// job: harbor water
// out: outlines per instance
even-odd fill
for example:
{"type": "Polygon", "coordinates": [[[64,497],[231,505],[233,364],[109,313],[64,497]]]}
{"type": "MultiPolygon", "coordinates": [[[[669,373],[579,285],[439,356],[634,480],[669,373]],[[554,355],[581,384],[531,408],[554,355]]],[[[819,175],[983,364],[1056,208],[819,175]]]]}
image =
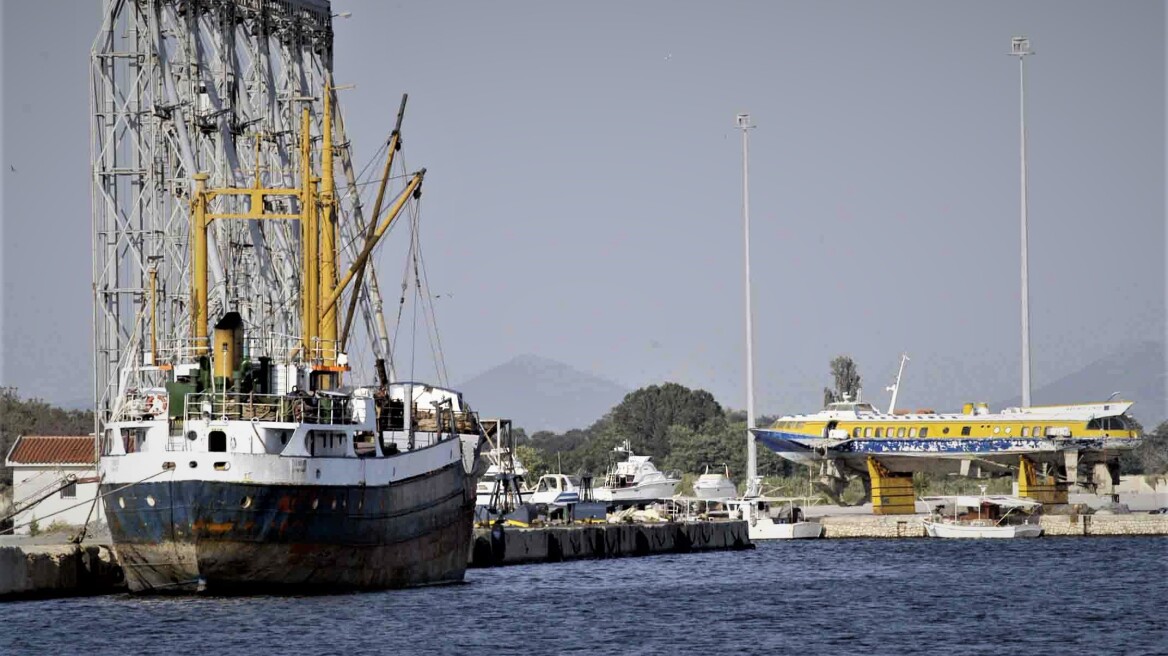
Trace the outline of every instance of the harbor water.
{"type": "Polygon", "coordinates": [[[837,654],[1168,653],[1168,629],[1163,612],[1168,605],[1168,539],[1139,537],[1000,541],[854,540],[762,543],[756,550],[569,562],[468,571],[465,584],[402,591],[302,597],[139,597],[124,595],[7,603],[0,612],[0,654],[259,654],[549,654],[553,653],[632,654],[837,654]]]}

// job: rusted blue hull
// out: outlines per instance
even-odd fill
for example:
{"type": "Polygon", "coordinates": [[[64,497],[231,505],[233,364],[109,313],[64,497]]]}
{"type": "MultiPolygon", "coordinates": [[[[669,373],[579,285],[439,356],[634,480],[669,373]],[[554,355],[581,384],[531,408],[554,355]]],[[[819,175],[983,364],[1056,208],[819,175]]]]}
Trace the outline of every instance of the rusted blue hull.
{"type": "Polygon", "coordinates": [[[180,592],[203,591],[210,593],[306,592],[395,588],[462,581],[467,564],[473,516],[474,490],[458,462],[448,467],[422,476],[382,486],[273,485],[182,480],[167,482],[144,482],[114,493],[116,486],[104,486],[106,511],[115,549],[132,592],[180,592]]]}

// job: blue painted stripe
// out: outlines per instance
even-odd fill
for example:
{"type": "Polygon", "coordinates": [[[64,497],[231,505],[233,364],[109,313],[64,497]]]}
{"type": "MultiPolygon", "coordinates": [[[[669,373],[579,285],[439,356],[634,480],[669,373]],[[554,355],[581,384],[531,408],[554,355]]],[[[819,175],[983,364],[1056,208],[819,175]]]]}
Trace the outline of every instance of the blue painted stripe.
{"type": "MultiPolygon", "coordinates": [[[[919,439],[852,438],[828,450],[839,453],[868,453],[901,454],[929,453],[950,454],[990,454],[1017,451],[1035,451],[1044,450],[1052,444],[1057,448],[1100,449],[1133,447],[1137,442],[1131,439],[1101,438],[929,438],[919,439]]],[[[811,443],[819,441],[821,437],[764,429],[755,429],[754,434],[765,446],[778,453],[804,452],[813,450],[811,443]]]]}

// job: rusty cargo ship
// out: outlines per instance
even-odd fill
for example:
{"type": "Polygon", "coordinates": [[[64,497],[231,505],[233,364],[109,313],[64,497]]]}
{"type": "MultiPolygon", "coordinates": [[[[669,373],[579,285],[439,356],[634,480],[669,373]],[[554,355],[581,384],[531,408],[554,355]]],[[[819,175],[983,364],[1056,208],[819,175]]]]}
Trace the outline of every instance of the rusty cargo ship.
{"type": "MultiPolygon", "coordinates": [[[[399,215],[410,215],[410,255],[402,301],[413,282],[416,312],[426,312],[416,209],[425,170],[395,172],[405,98],[371,179],[357,181],[333,84],[331,7],[323,0],[176,3],[171,0],[105,3],[106,20],[94,48],[92,64],[98,106],[93,125],[95,350],[95,388],[101,496],[116,553],[131,591],[234,593],[379,589],[460,581],[466,570],[483,431],[461,394],[440,384],[398,381],[376,281],[374,251],[399,215]],[[204,48],[228,48],[240,40],[265,46],[232,52],[232,70],[204,48]],[[363,212],[362,190],[377,190],[371,213],[363,212]]],[[[445,364],[435,362],[436,378],[444,380],[445,364]]]]}

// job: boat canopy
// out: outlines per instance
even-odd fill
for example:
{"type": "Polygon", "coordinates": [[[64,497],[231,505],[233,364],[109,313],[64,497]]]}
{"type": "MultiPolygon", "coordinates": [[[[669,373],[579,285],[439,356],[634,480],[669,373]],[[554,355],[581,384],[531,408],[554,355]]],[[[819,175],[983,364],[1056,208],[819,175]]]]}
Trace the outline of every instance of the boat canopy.
{"type": "Polygon", "coordinates": [[[870,414],[879,414],[877,410],[869,403],[863,402],[834,402],[827,404],[825,411],[829,412],[853,412],[859,414],[865,413],[870,414]]]}
{"type": "Polygon", "coordinates": [[[1041,503],[1026,498],[1004,495],[988,495],[984,496],[972,495],[956,495],[954,496],[938,496],[922,497],[922,501],[934,505],[938,504],[955,505],[968,508],[977,508],[985,504],[1014,509],[1032,509],[1042,507],[1041,503]]]}

